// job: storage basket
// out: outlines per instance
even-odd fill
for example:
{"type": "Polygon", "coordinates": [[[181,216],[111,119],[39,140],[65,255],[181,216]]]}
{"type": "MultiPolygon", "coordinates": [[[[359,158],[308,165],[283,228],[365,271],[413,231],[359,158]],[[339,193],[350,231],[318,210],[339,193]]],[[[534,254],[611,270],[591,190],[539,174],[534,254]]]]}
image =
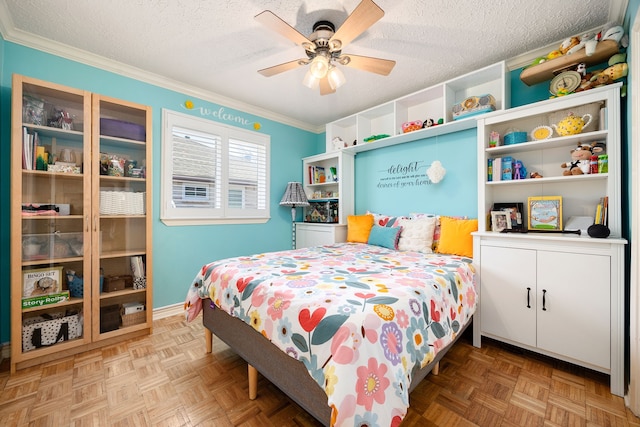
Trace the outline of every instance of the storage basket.
{"type": "Polygon", "coordinates": [[[100,118],[100,134],[104,135],[141,141],[145,141],[146,137],[146,132],[144,126],[121,120],[106,118],[100,118]]]}
{"type": "Polygon", "coordinates": [[[128,314],[124,314],[124,308],[121,315],[122,323],[123,327],[133,326],[134,325],[144,323],[146,320],[146,311],[139,311],[134,313],[128,314]]]}
{"type": "Polygon", "coordinates": [[[145,192],[113,191],[100,191],[100,214],[105,215],[145,215],[145,192]]]}
{"type": "Polygon", "coordinates": [[[118,329],[120,324],[120,305],[111,305],[109,306],[100,307],[100,333],[104,333],[118,329]]]}

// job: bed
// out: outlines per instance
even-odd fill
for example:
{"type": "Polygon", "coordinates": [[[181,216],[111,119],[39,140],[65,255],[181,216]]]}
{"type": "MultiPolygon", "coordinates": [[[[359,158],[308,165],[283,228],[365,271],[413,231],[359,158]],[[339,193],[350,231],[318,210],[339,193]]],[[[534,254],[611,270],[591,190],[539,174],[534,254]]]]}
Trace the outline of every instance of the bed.
{"type": "Polygon", "coordinates": [[[254,398],[258,371],[326,426],[362,425],[397,426],[405,416],[409,405],[409,394],[437,363],[470,323],[477,304],[472,257],[391,249],[386,247],[362,243],[340,243],[332,245],[252,255],[215,261],[204,266],[197,274],[187,294],[187,319],[192,320],[202,311],[210,351],[212,333],[225,342],[249,364],[250,394],[254,398]]]}

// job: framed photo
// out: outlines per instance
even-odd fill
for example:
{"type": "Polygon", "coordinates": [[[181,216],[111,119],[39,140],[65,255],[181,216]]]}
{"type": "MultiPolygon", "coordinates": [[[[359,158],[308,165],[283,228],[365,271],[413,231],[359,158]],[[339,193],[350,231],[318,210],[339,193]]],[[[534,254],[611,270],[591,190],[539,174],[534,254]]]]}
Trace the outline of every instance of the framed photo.
{"type": "Polygon", "coordinates": [[[511,229],[511,219],[510,212],[506,211],[491,211],[491,215],[492,231],[496,232],[500,232],[505,229],[511,229]]]}
{"type": "Polygon", "coordinates": [[[492,211],[506,211],[510,213],[511,223],[511,229],[524,229],[524,204],[516,202],[509,202],[505,203],[494,203],[492,211]]]}
{"type": "Polygon", "coordinates": [[[542,196],[538,197],[528,197],[528,230],[562,230],[562,196],[542,196]]]}
{"type": "Polygon", "coordinates": [[[63,269],[60,265],[55,267],[52,267],[36,269],[26,269],[22,271],[23,279],[23,298],[27,298],[39,296],[57,294],[62,291],[63,279],[63,269]]]}

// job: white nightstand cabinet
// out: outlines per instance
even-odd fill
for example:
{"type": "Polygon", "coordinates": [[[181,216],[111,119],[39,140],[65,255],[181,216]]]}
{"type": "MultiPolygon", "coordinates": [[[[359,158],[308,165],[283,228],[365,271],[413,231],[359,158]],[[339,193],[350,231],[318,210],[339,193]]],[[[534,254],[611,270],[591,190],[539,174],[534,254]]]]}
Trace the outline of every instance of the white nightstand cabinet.
{"type": "Polygon", "coordinates": [[[478,203],[479,231],[474,233],[474,262],[477,266],[480,309],[474,318],[474,345],[480,346],[481,337],[485,336],[608,374],[612,393],[619,396],[624,395],[624,246],[627,242],[622,238],[620,118],[620,85],[616,84],[508,110],[478,120],[478,203]],[[522,203],[524,207],[524,224],[527,228],[527,199],[532,196],[561,196],[563,224],[572,216],[594,216],[597,204],[602,197],[608,197],[608,224],[611,233],[608,238],[592,238],[587,235],[555,233],[502,233],[490,231],[488,215],[495,203],[522,203]],[[514,129],[529,132],[538,126],[550,126],[570,112],[580,115],[593,108],[599,123],[576,135],[558,136],[555,132],[549,139],[527,141],[518,144],[489,147],[490,132],[497,132],[502,136],[514,129]],[[595,142],[605,143],[609,167],[607,173],[564,176],[560,164],[570,159],[570,150],[578,144],[589,144],[595,142]],[[538,172],[544,177],[495,181],[488,178],[488,160],[506,156],[523,161],[529,172],[538,172]]]}
{"type": "Polygon", "coordinates": [[[302,248],[323,245],[327,245],[346,241],[347,231],[347,225],[330,224],[302,223],[298,222],[296,225],[296,248],[302,248]]]}

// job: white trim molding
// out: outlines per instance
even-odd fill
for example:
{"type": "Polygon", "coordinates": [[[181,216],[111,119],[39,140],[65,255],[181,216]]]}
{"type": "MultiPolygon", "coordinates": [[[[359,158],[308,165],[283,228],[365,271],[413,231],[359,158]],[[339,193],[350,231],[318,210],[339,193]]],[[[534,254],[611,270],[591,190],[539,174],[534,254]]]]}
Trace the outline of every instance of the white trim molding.
{"type": "Polygon", "coordinates": [[[630,379],[628,391],[625,397],[626,404],[636,416],[640,416],[640,289],[640,181],[640,149],[638,149],[638,141],[640,141],[640,25],[640,12],[638,12],[633,22],[633,26],[630,30],[630,44],[631,74],[630,79],[631,101],[629,118],[631,116],[631,155],[633,160],[631,164],[631,202],[630,207],[631,237],[630,296],[629,306],[630,314],[629,328],[630,342],[629,356],[630,360],[630,379]]]}
{"type": "Polygon", "coordinates": [[[184,303],[178,303],[166,306],[153,309],[153,321],[177,315],[184,315],[184,303]]]}

